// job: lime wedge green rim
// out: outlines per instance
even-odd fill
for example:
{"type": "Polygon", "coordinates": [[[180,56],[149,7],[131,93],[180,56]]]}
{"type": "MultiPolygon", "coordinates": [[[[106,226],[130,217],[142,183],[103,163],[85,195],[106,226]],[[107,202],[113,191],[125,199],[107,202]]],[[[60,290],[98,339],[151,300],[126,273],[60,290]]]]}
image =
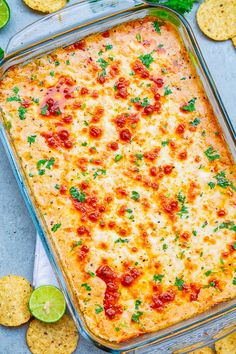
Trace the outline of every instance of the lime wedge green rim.
{"type": "Polygon", "coordinates": [[[11,13],[10,10],[8,3],[4,0],[0,0],[0,11],[3,10],[5,11],[4,15],[0,13],[0,29],[4,28],[7,24],[9,22],[11,13]]]}
{"type": "MultiPolygon", "coordinates": [[[[32,293],[29,300],[29,309],[32,315],[37,319],[43,322],[48,323],[53,323],[57,322],[62,318],[65,313],[66,309],[66,304],[64,296],[60,289],[55,286],[51,285],[43,285],[38,287],[32,292],[32,293]],[[61,302],[60,311],[57,316],[58,317],[50,318],[50,314],[48,319],[45,318],[45,316],[41,317],[37,311],[35,311],[35,307],[36,303],[34,303],[35,299],[35,295],[40,294],[41,290],[42,292],[48,292],[49,290],[49,294],[54,292],[55,298],[58,297],[60,302],[61,302]]],[[[39,306],[36,307],[40,307],[40,304],[39,306]]]]}

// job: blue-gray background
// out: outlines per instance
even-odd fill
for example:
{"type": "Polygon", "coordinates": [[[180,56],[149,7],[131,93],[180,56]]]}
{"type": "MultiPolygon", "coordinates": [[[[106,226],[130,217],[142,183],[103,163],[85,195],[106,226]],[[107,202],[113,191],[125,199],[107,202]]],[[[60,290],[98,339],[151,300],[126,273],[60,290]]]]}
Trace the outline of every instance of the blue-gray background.
{"type": "MultiPolygon", "coordinates": [[[[31,281],[32,277],[33,267],[36,232],[17,185],[2,145],[0,144],[0,277],[10,273],[22,275],[31,281]]],[[[198,5],[195,5],[194,9],[187,17],[194,31],[208,66],[228,112],[235,127],[236,125],[236,52],[230,40],[223,42],[216,42],[208,40],[200,31],[197,26],[195,17],[196,11],[198,5]]],[[[7,26],[2,30],[0,30],[0,47],[5,48],[10,37],[27,25],[40,18],[42,15],[35,13],[25,6],[21,0],[7,0],[11,9],[11,19],[7,26]]],[[[26,325],[19,328],[5,328],[0,325],[0,354],[24,354],[29,353],[25,340],[26,325]]],[[[90,353],[99,354],[103,352],[82,340],[81,340],[76,353],[86,354],[90,353]]],[[[77,0],[70,0],[70,4],[75,3],[77,0]]]]}

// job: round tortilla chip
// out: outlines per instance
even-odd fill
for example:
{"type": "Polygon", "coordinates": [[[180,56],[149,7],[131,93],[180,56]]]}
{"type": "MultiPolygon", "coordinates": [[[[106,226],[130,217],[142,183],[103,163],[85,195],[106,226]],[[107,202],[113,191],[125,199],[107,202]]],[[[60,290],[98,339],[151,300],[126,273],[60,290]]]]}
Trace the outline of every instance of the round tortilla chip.
{"type": "Polygon", "coordinates": [[[222,40],[226,40],[235,36],[236,36],[236,0],[208,0],[201,4],[197,13],[197,21],[199,26],[203,33],[212,39],[220,41],[222,40]]]}
{"type": "Polygon", "coordinates": [[[11,275],[7,275],[0,279],[0,324],[6,326],[18,326],[26,322],[30,319],[31,315],[28,306],[29,299],[32,292],[32,288],[29,282],[24,278],[20,276],[11,275]]]}
{"type": "Polygon", "coordinates": [[[32,320],[27,331],[26,337],[27,343],[31,353],[36,354],[70,354],[74,352],[77,346],[78,341],[79,337],[77,329],[72,318],[65,314],[58,322],[50,324],[42,322],[36,319],[32,320]]]}
{"type": "Polygon", "coordinates": [[[27,6],[34,10],[45,13],[51,13],[59,10],[65,6],[67,2],[67,0],[23,0],[27,6]]]}
{"type": "Polygon", "coordinates": [[[217,354],[236,354],[236,332],[220,340],[215,343],[215,349],[217,354]]]}

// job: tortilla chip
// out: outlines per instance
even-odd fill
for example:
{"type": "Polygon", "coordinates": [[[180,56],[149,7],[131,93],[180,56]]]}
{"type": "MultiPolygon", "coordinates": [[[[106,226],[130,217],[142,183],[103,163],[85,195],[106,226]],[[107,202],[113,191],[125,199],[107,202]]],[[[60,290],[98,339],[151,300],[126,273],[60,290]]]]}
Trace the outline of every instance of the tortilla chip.
{"type": "Polygon", "coordinates": [[[26,322],[30,319],[31,315],[28,306],[29,299],[32,292],[32,288],[29,282],[24,278],[20,276],[8,275],[0,279],[0,324],[6,326],[18,326],[26,322]]]}
{"type": "Polygon", "coordinates": [[[27,343],[31,353],[36,354],[70,354],[74,352],[77,346],[78,341],[79,337],[77,329],[72,318],[65,314],[58,322],[50,324],[48,323],[44,323],[36,319],[32,320],[27,331],[26,337],[27,343]]]}
{"type": "Polygon", "coordinates": [[[215,343],[215,349],[217,354],[236,354],[236,331],[228,336],[220,340],[215,343]]]}
{"type": "Polygon", "coordinates": [[[232,40],[234,46],[236,49],[236,37],[233,37],[232,40]]]}
{"type": "Polygon", "coordinates": [[[51,13],[59,10],[65,6],[67,2],[67,0],[23,0],[27,6],[28,5],[31,9],[41,12],[46,13],[51,13]]]}
{"type": "Polygon", "coordinates": [[[226,40],[235,36],[236,36],[236,0],[208,0],[201,4],[197,13],[197,21],[199,26],[203,33],[212,39],[220,41],[222,40],[226,40]]]}

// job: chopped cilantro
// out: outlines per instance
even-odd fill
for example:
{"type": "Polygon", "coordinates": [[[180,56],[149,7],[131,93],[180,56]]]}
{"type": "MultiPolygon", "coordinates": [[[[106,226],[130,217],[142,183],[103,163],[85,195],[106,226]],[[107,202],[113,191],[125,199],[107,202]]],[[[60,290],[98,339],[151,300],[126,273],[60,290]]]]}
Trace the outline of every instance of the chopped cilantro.
{"type": "Polygon", "coordinates": [[[95,179],[99,176],[102,175],[106,175],[106,170],[102,169],[98,169],[93,175],[94,180],[95,179]]]}
{"type": "Polygon", "coordinates": [[[33,143],[34,143],[37,136],[36,135],[32,135],[27,137],[27,141],[31,147],[32,142],[33,143]]]}
{"type": "Polygon", "coordinates": [[[15,86],[12,91],[16,94],[14,95],[18,95],[19,93],[19,88],[15,86]]]}
{"type": "Polygon", "coordinates": [[[182,290],[183,288],[183,286],[184,282],[182,278],[180,278],[176,277],[174,285],[178,287],[178,290],[182,290]]]}
{"type": "Polygon", "coordinates": [[[140,305],[142,304],[142,301],[138,299],[136,300],[135,301],[135,309],[138,310],[140,305]]]}
{"type": "Polygon", "coordinates": [[[119,154],[118,153],[115,157],[115,162],[116,162],[120,161],[123,157],[123,155],[119,154]]]}
{"type": "Polygon", "coordinates": [[[235,191],[236,191],[236,187],[233,184],[233,182],[226,179],[226,176],[224,171],[221,172],[220,171],[217,175],[213,176],[215,177],[217,181],[217,185],[225,189],[225,188],[230,187],[235,191]]]}
{"type": "Polygon", "coordinates": [[[47,104],[43,106],[41,110],[41,115],[47,115],[49,106],[47,104]]]}
{"type": "Polygon", "coordinates": [[[192,233],[194,236],[197,236],[197,231],[193,230],[192,233]]]}
{"type": "Polygon", "coordinates": [[[53,187],[58,190],[60,189],[60,185],[58,184],[57,184],[53,187]]]}
{"type": "Polygon", "coordinates": [[[168,138],[166,141],[162,141],[161,143],[163,147],[168,145],[170,141],[168,138]]]}
{"type": "Polygon", "coordinates": [[[132,70],[129,74],[130,76],[134,76],[134,72],[132,70]]]}
{"type": "Polygon", "coordinates": [[[66,60],[66,65],[70,65],[70,60],[66,60]]]}
{"type": "Polygon", "coordinates": [[[140,197],[140,194],[136,191],[132,191],[131,194],[131,199],[134,199],[132,200],[138,201],[140,197]]]}
{"type": "Polygon", "coordinates": [[[106,51],[111,50],[113,47],[113,45],[109,44],[105,46],[106,51]]]}
{"type": "Polygon", "coordinates": [[[84,125],[87,126],[90,124],[85,120],[84,121],[84,125]]]}
{"type": "Polygon", "coordinates": [[[76,199],[80,202],[85,202],[86,198],[86,194],[82,192],[79,192],[77,188],[73,187],[71,187],[69,191],[71,196],[72,196],[72,198],[76,199]]]}
{"type": "Polygon", "coordinates": [[[162,248],[164,251],[168,249],[168,245],[167,244],[163,244],[162,248]]]}
{"type": "Polygon", "coordinates": [[[161,283],[163,278],[164,278],[164,275],[160,274],[155,274],[153,277],[153,281],[157,282],[157,280],[160,284],[161,283]]]}
{"type": "Polygon", "coordinates": [[[138,311],[132,315],[132,321],[138,323],[139,323],[139,320],[140,318],[143,314],[143,312],[138,311]]]}
{"type": "Polygon", "coordinates": [[[141,55],[139,58],[145,66],[149,69],[151,64],[154,60],[154,59],[151,54],[144,54],[146,55],[141,55]]]}
{"type": "Polygon", "coordinates": [[[208,222],[206,221],[202,224],[201,228],[205,228],[208,224],[208,222]]]}
{"type": "Polygon", "coordinates": [[[75,248],[81,245],[82,245],[82,241],[80,240],[78,240],[78,241],[74,243],[71,249],[72,252],[74,249],[75,248]]]}
{"type": "Polygon", "coordinates": [[[55,61],[55,66],[59,66],[60,64],[60,62],[59,61],[55,61]]]}
{"type": "Polygon", "coordinates": [[[55,223],[51,229],[51,231],[55,232],[61,227],[61,223],[57,223],[56,225],[55,223]]]}
{"type": "Polygon", "coordinates": [[[220,155],[216,153],[218,152],[215,150],[214,149],[211,145],[205,152],[204,152],[207,157],[209,161],[213,161],[220,158],[220,155]]]}
{"type": "Polygon", "coordinates": [[[53,157],[49,159],[46,165],[47,170],[48,169],[52,169],[51,168],[54,164],[55,163],[55,159],[53,157]]]}
{"type": "Polygon", "coordinates": [[[91,286],[86,283],[83,283],[81,286],[85,288],[87,291],[91,291],[91,286]]]}
{"type": "Polygon", "coordinates": [[[45,173],[45,169],[40,168],[43,167],[44,167],[48,169],[51,169],[51,166],[55,163],[55,159],[53,157],[48,160],[46,159],[39,160],[37,163],[37,167],[39,171],[39,175],[44,175],[45,173]]]}
{"type": "Polygon", "coordinates": [[[138,160],[142,160],[144,155],[139,153],[136,153],[135,156],[137,159],[138,160]]]}
{"type": "Polygon", "coordinates": [[[214,232],[216,232],[220,229],[226,229],[236,232],[236,224],[232,221],[227,221],[229,222],[224,222],[220,224],[217,228],[214,229],[214,232]]]}
{"type": "Polygon", "coordinates": [[[80,145],[84,146],[87,146],[87,142],[84,142],[80,145]]]}
{"type": "Polygon", "coordinates": [[[55,72],[54,71],[50,71],[50,76],[52,76],[52,78],[55,74],[55,72]]]}
{"type": "Polygon", "coordinates": [[[213,189],[215,187],[215,183],[211,182],[209,182],[208,185],[210,188],[211,189],[213,189]]]}
{"type": "Polygon", "coordinates": [[[32,99],[32,102],[36,103],[34,104],[39,104],[39,99],[37,98],[30,98],[32,99]]]}
{"type": "Polygon", "coordinates": [[[146,106],[150,105],[149,99],[147,97],[145,98],[141,101],[140,97],[134,97],[136,98],[131,98],[131,102],[134,103],[138,103],[139,101],[142,107],[148,107],[146,106]]]}
{"type": "Polygon", "coordinates": [[[195,106],[196,98],[192,98],[189,102],[188,100],[188,104],[183,106],[182,105],[182,110],[190,112],[192,112],[196,110],[195,106]]]}
{"type": "Polygon", "coordinates": [[[188,209],[185,204],[186,202],[186,197],[181,193],[183,192],[179,192],[177,196],[177,198],[181,205],[181,210],[176,214],[180,216],[180,218],[183,218],[185,214],[187,216],[186,214],[188,214],[188,209]]]}
{"type": "Polygon", "coordinates": [[[207,270],[209,271],[205,272],[205,274],[207,277],[211,275],[212,274],[212,270],[207,270]]]}
{"type": "Polygon", "coordinates": [[[138,34],[136,36],[137,41],[140,42],[141,42],[141,36],[142,35],[138,34]]]}
{"type": "Polygon", "coordinates": [[[116,243],[127,243],[130,241],[127,239],[118,238],[115,242],[116,243]]]}
{"type": "Polygon", "coordinates": [[[101,305],[97,304],[94,306],[96,306],[95,311],[96,314],[98,314],[102,312],[103,311],[103,307],[101,305]]]}
{"type": "Polygon", "coordinates": [[[164,91],[164,96],[166,96],[172,94],[172,90],[167,86],[165,86],[164,91]]]}
{"type": "Polygon", "coordinates": [[[15,101],[20,102],[22,101],[19,96],[19,89],[18,87],[14,87],[12,90],[15,95],[16,96],[12,96],[7,98],[7,102],[15,101]]]}
{"type": "Polygon", "coordinates": [[[95,273],[94,273],[91,271],[86,272],[92,277],[95,277],[95,273]]]}
{"type": "Polygon", "coordinates": [[[232,283],[234,285],[236,285],[236,277],[234,277],[232,283]]]}
{"type": "Polygon", "coordinates": [[[27,109],[25,107],[21,106],[18,108],[18,112],[20,120],[25,120],[26,118],[25,113],[26,115],[27,109]]]}
{"type": "Polygon", "coordinates": [[[100,58],[96,61],[100,63],[100,66],[103,71],[103,75],[106,75],[106,69],[109,64],[107,61],[102,58],[100,58]]]}
{"type": "Polygon", "coordinates": [[[190,125],[195,127],[200,124],[201,120],[199,118],[195,118],[192,122],[191,120],[189,124],[190,124],[190,125]]]}

